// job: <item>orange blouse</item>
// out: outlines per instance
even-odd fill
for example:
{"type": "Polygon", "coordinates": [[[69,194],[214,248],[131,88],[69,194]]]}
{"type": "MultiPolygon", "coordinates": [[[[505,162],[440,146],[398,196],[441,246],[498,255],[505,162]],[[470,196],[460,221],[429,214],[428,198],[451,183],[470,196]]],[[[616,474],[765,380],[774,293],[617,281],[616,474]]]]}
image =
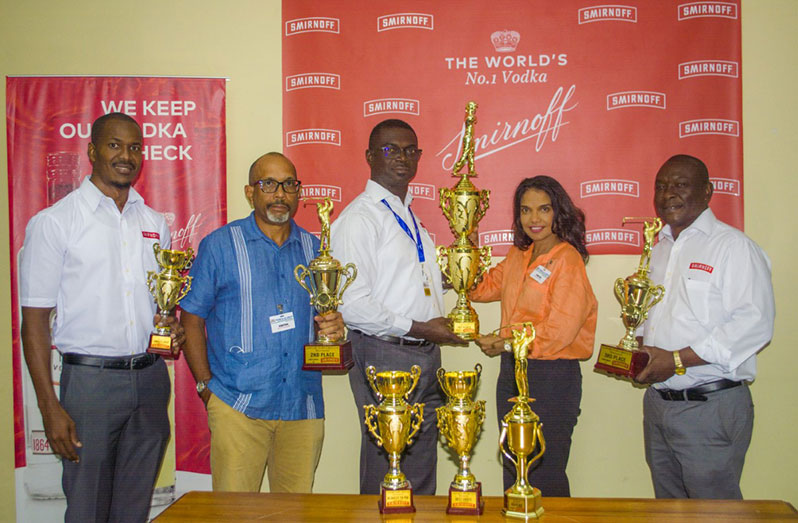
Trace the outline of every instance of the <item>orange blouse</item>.
{"type": "MultiPolygon", "coordinates": [[[[578,251],[567,242],[561,242],[545,254],[540,256],[529,266],[533,250],[531,246],[524,252],[513,245],[505,259],[487,273],[482,281],[469,295],[472,301],[485,302],[501,300],[501,324],[505,325],[531,321],[535,327],[536,335],[529,358],[543,360],[566,359],[587,359],[592,356],[597,318],[597,302],[586,274],[585,265],[578,251]],[[540,284],[530,275],[540,265],[550,271],[550,275],[540,284]]],[[[509,338],[509,330],[501,334],[509,338]]]]}

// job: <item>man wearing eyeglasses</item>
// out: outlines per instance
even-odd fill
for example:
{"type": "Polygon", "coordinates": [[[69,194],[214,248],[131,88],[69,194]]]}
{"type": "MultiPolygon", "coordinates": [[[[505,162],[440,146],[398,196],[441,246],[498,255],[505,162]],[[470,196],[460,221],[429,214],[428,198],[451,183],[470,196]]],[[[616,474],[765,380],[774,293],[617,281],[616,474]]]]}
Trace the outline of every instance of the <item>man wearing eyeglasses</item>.
{"type": "Polygon", "coordinates": [[[186,331],[185,358],[197,382],[197,392],[206,406],[211,434],[211,465],[213,490],[259,492],[266,467],[271,492],[311,493],[322,446],[324,409],[320,371],[302,371],[303,346],[314,338],[314,328],[333,338],[343,337],[344,325],[340,313],[314,317],[306,292],[294,281],[293,270],[299,264],[308,265],[318,250],[319,240],[292,221],[298,207],[300,185],[294,165],[281,153],[267,153],[253,163],[244,192],[254,211],[246,218],[234,221],[209,234],[201,243],[190,274],[193,278],[191,291],[181,302],[183,323],[186,331]]]}
{"type": "MultiPolygon", "coordinates": [[[[402,467],[416,494],[435,494],[438,435],[435,408],[442,404],[435,373],[441,365],[440,344],[463,344],[463,340],[452,332],[448,320],[444,317],[441,274],[437,265],[434,243],[411,208],[412,197],[408,192],[408,184],[415,177],[421,153],[415,132],[406,122],[394,119],[381,122],[372,130],[365,156],[372,173],[364,192],[351,202],[332,225],[331,247],[342,263],[354,262],[358,269],[358,277],[346,291],[340,309],[350,330],[355,366],[348,374],[359,416],[363,420],[363,405],[374,403],[375,399],[366,380],[365,369],[372,364],[377,371],[394,370],[408,371],[413,364],[422,367],[419,383],[410,400],[414,403],[425,403],[423,424],[417,439],[403,452],[402,467]]],[[[378,494],[386,466],[385,452],[374,441],[361,424],[360,493],[378,494]]]]}

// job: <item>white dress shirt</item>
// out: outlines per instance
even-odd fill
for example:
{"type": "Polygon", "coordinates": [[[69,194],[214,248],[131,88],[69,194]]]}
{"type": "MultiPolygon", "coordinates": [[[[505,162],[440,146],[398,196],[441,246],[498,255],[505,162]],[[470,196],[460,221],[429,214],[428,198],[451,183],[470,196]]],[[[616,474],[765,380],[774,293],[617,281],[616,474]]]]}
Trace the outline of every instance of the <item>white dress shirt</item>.
{"type": "Polygon", "coordinates": [[[56,318],[52,333],[53,343],[62,353],[76,353],[109,356],[123,356],[141,353],[147,349],[156,307],[146,283],[147,271],[158,271],[152,245],[158,241],[165,250],[170,246],[169,229],[162,215],[146,206],[141,195],[131,188],[125,205],[121,213],[113,200],[105,195],[86,176],[79,188],[51,207],[43,210],[33,217],[27,225],[19,273],[20,285],[20,302],[23,307],[56,308],[56,318]]]}
{"type": "Polygon", "coordinates": [[[395,195],[374,181],[368,180],[365,190],[348,205],[331,227],[331,255],[345,264],[353,261],[359,274],[343,296],[344,303],[339,309],[346,324],[367,334],[405,336],[410,329],[413,321],[426,321],[443,315],[443,303],[441,275],[436,259],[435,246],[419,218],[415,216],[423,247],[425,262],[420,263],[415,241],[405,232],[392,212],[380,200],[385,199],[392,209],[406,224],[415,237],[416,231],[409,209],[413,197],[408,193],[403,202],[395,195]],[[425,292],[424,281],[428,281],[429,297],[425,292]]]}
{"type": "Polygon", "coordinates": [[[661,302],[652,308],[643,326],[644,344],[674,351],[690,346],[708,364],[687,368],[686,375],[675,375],[654,387],[681,390],[724,378],[736,381],[752,381],[756,375],[756,354],[772,339],[775,311],[769,259],[762,249],[742,232],[716,219],[711,210],[707,209],[674,240],[669,224],[659,233],[659,243],[653,248],[650,277],[655,283],[664,285],[665,293],[661,302]]]}

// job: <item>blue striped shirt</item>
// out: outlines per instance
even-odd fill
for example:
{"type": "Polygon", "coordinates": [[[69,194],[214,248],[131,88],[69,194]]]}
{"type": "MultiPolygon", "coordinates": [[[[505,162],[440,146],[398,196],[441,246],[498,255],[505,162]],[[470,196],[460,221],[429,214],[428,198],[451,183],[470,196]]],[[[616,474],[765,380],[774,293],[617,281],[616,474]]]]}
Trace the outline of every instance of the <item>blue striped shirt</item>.
{"type": "Polygon", "coordinates": [[[317,254],[319,243],[317,238],[292,222],[289,238],[280,246],[263,234],[251,214],[246,218],[232,222],[216,230],[203,239],[190,272],[193,279],[190,291],[180,304],[183,309],[206,320],[208,358],[213,377],[207,386],[220,399],[235,409],[253,418],[273,420],[315,419],[324,417],[320,371],[302,371],[303,346],[314,338],[313,315],[309,295],[294,279],[293,270],[299,264],[307,265],[317,254]],[[269,318],[274,315],[292,312],[296,328],[276,333],[272,332],[269,318]]]}

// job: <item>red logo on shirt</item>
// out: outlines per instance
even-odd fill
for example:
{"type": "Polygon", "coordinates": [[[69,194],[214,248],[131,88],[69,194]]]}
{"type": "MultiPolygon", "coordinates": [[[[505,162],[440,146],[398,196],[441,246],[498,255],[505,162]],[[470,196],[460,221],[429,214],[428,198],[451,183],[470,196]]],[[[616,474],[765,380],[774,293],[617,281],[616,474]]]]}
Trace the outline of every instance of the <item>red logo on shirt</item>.
{"type": "Polygon", "coordinates": [[[694,262],[690,264],[689,268],[691,269],[702,270],[707,272],[711,274],[713,272],[714,268],[711,266],[705,264],[694,262]]]}
{"type": "Polygon", "coordinates": [[[143,237],[151,239],[160,239],[160,235],[156,232],[142,231],[142,233],[143,237]]]}

